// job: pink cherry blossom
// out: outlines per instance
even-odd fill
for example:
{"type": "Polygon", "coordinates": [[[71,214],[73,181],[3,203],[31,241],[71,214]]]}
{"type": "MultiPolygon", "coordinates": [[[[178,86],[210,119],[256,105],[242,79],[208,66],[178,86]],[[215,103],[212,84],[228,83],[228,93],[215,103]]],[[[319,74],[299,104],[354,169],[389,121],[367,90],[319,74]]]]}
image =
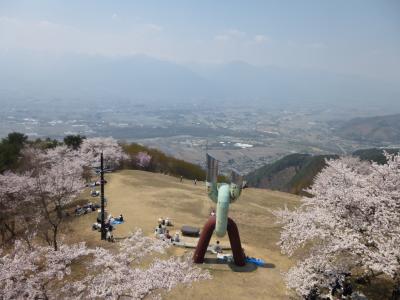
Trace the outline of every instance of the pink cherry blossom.
{"type": "Polygon", "coordinates": [[[122,297],[140,299],[154,295],[158,298],[161,290],[169,291],[178,284],[188,285],[196,281],[210,279],[211,275],[193,264],[190,257],[172,257],[168,259],[162,259],[152,256],[158,253],[164,253],[169,244],[154,238],[147,237],[139,230],[128,238],[119,243],[119,251],[98,247],[94,249],[87,248],[84,243],[72,245],[61,244],[57,252],[51,247],[45,247],[37,245],[29,249],[22,241],[16,241],[14,248],[10,253],[4,254],[0,253],[0,299],[20,298],[33,299],[43,298],[50,299],[118,299],[122,297]],[[150,258],[154,260],[146,267],[138,265],[143,257],[150,258]]]}
{"type": "Polygon", "coordinates": [[[293,256],[298,249],[309,249],[306,256],[286,274],[286,280],[288,287],[292,288],[300,295],[305,296],[309,294],[312,289],[325,290],[336,279],[343,280],[342,273],[351,271],[356,268],[363,270],[368,274],[375,274],[384,273],[399,283],[400,269],[400,155],[386,155],[387,163],[383,165],[375,163],[362,162],[358,159],[353,157],[345,157],[335,160],[327,161],[327,167],[316,176],[313,186],[308,190],[312,197],[304,197],[300,206],[293,211],[286,209],[274,212],[283,227],[279,244],[283,253],[293,256]]]}
{"type": "Polygon", "coordinates": [[[113,167],[118,165],[123,160],[128,158],[128,157],[123,150],[116,140],[110,137],[104,138],[97,137],[93,138],[84,139],[80,147],[79,152],[82,159],[86,161],[87,165],[92,166],[98,166],[100,159],[100,154],[102,151],[106,167],[113,167]]]}
{"type": "Polygon", "coordinates": [[[151,161],[151,157],[148,153],[144,152],[139,152],[136,156],[136,161],[137,165],[143,168],[144,168],[148,167],[151,161]]]}

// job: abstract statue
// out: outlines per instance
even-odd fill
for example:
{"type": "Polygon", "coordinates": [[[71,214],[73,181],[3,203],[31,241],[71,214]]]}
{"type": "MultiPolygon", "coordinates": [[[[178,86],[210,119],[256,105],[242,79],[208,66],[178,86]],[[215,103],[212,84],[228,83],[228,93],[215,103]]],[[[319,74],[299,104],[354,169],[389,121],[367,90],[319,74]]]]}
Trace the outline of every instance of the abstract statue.
{"type": "Polygon", "coordinates": [[[197,246],[194,255],[193,259],[195,263],[203,263],[205,254],[214,230],[215,230],[217,237],[224,237],[227,231],[232,249],[234,261],[237,266],[245,266],[245,256],[241,245],[240,238],[237,226],[233,220],[228,217],[229,205],[239,198],[242,188],[239,177],[236,172],[232,172],[231,184],[223,183],[217,184],[218,168],[218,161],[208,154],[207,155],[207,179],[206,183],[208,196],[213,202],[217,204],[216,209],[216,216],[211,216],[204,226],[197,246]]]}

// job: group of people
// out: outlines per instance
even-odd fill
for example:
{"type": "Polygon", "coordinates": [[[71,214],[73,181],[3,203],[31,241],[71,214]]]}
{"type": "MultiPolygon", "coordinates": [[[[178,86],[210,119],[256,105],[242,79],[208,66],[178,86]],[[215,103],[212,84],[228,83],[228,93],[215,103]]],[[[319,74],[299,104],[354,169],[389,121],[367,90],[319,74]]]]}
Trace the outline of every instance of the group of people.
{"type": "Polygon", "coordinates": [[[75,215],[80,215],[89,213],[93,211],[94,211],[100,207],[100,205],[90,202],[82,206],[78,205],[76,206],[75,211],[75,215]]]}
{"type": "Polygon", "coordinates": [[[166,219],[160,218],[158,220],[158,226],[155,228],[154,233],[156,237],[160,239],[169,241],[174,242],[180,242],[180,237],[178,232],[175,233],[174,236],[172,236],[167,228],[167,226],[173,226],[172,223],[172,221],[167,217],[166,219]]]}
{"type": "MultiPolygon", "coordinates": [[[[352,299],[353,289],[350,278],[351,278],[351,273],[343,273],[344,279],[340,280],[338,278],[330,284],[330,290],[328,294],[320,294],[320,291],[316,288],[311,289],[310,293],[304,299],[310,300],[314,300],[321,299],[325,300],[340,299],[352,299]]],[[[358,295],[360,298],[357,297],[357,299],[363,299],[359,293],[358,295]]]]}
{"type": "MultiPolygon", "coordinates": [[[[86,187],[91,187],[100,186],[101,184],[101,182],[100,181],[96,181],[94,182],[88,183],[87,182],[86,187]]],[[[105,185],[107,182],[106,180],[103,181],[105,185]]]]}
{"type": "Polygon", "coordinates": [[[173,226],[172,221],[172,220],[167,217],[165,219],[161,218],[158,219],[158,224],[164,226],[173,226]]]}
{"type": "Polygon", "coordinates": [[[92,189],[90,193],[90,194],[92,197],[96,197],[100,195],[100,192],[94,189],[92,189]]]}
{"type": "MultiPolygon", "coordinates": [[[[124,220],[123,215],[121,214],[117,217],[112,217],[112,215],[105,211],[104,213],[104,217],[105,219],[104,224],[106,232],[106,239],[111,242],[113,242],[114,238],[112,233],[116,224],[120,224],[125,221],[124,220]]],[[[101,229],[101,212],[102,211],[98,210],[97,222],[92,225],[92,229],[100,231],[101,229]]]]}

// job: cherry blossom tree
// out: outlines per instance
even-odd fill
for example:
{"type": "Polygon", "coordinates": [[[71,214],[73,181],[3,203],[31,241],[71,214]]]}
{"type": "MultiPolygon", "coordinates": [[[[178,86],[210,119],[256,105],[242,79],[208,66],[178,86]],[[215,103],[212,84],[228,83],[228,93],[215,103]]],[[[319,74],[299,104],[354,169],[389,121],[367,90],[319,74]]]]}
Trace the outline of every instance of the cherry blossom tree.
{"type": "Polygon", "coordinates": [[[151,156],[148,153],[144,152],[139,152],[136,156],[136,164],[142,168],[147,168],[150,164],[151,160],[151,156]]]}
{"type": "Polygon", "coordinates": [[[57,288],[57,284],[66,276],[71,275],[71,267],[74,262],[81,258],[90,254],[90,252],[83,243],[71,246],[61,245],[57,252],[52,247],[48,247],[39,246],[29,247],[24,243],[16,240],[13,251],[0,257],[0,299],[59,299],[57,288]]]}
{"type": "Polygon", "coordinates": [[[69,287],[68,292],[76,290],[76,286],[81,287],[87,286],[92,288],[86,289],[78,295],[90,299],[96,299],[100,298],[113,299],[117,299],[123,296],[135,299],[141,299],[149,295],[156,290],[170,290],[179,283],[188,284],[195,281],[211,278],[208,272],[204,272],[199,268],[193,265],[190,257],[174,257],[164,260],[156,258],[147,269],[141,268],[139,264],[142,258],[147,257],[153,253],[164,253],[164,251],[170,244],[156,239],[143,236],[143,234],[140,230],[120,244],[120,253],[114,254],[107,249],[97,248],[94,252],[94,260],[90,267],[91,271],[89,276],[69,287]]]}
{"type": "Polygon", "coordinates": [[[37,213],[38,211],[35,206],[31,206],[33,198],[34,186],[34,182],[29,173],[18,175],[11,172],[0,174],[0,229],[3,243],[6,239],[7,231],[9,236],[13,238],[17,235],[17,232],[22,234],[21,236],[28,240],[30,235],[36,228],[37,213]]]}
{"type": "MultiPolygon", "coordinates": [[[[122,297],[141,299],[157,291],[170,289],[179,283],[187,284],[196,281],[210,278],[210,275],[192,264],[190,257],[175,257],[165,260],[156,257],[147,268],[140,265],[141,260],[163,252],[170,244],[153,238],[146,237],[139,231],[119,243],[118,251],[102,248],[88,249],[84,244],[66,245],[58,241],[58,232],[66,213],[67,206],[83,189],[82,171],[88,160],[80,158],[81,152],[61,146],[47,150],[34,150],[26,152],[30,160],[29,172],[20,174],[8,172],[0,176],[0,221],[4,223],[9,222],[11,217],[23,211],[21,207],[27,208],[27,214],[37,211],[35,223],[48,224],[52,235],[49,246],[43,246],[28,239],[23,242],[19,240],[15,241],[13,250],[2,253],[0,248],[0,299],[96,299],[100,298],[115,299],[122,297]]],[[[32,226],[31,237],[33,237],[36,226],[32,226]]],[[[114,158],[124,156],[115,154],[114,158]]]]}
{"type": "Polygon", "coordinates": [[[376,163],[362,162],[358,159],[353,157],[345,157],[335,160],[327,160],[327,167],[316,176],[313,186],[307,192],[311,194],[311,198],[303,197],[300,206],[293,211],[286,209],[273,212],[283,226],[281,234],[280,245],[283,253],[292,256],[300,249],[307,249],[306,257],[289,270],[285,277],[288,287],[293,289],[300,295],[305,297],[314,291],[321,292],[329,288],[336,282],[343,283],[345,273],[355,272],[355,270],[363,270],[366,276],[375,276],[379,274],[385,274],[391,277],[400,288],[400,154],[394,155],[385,154],[388,162],[382,166],[376,163]]]}
{"type": "Polygon", "coordinates": [[[1,185],[0,190],[0,206],[3,208],[0,214],[1,225],[7,226],[7,221],[13,221],[21,227],[22,223],[21,220],[28,221],[27,227],[31,229],[36,229],[36,225],[40,224],[43,229],[40,232],[44,233],[48,241],[57,251],[57,236],[59,231],[59,227],[66,215],[65,209],[72,200],[83,191],[85,186],[82,177],[83,168],[85,161],[80,158],[77,151],[71,150],[65,146],[60,146],[43,151],[33,149],[25,151],[30,159],[30,168],[29,172],[22,174],[8,172],[0,176],[1,185]],[[50,227],[51,237],[48,236],[48,229],[50,227]],[[42,220],[37,219],[39,214],[42,220]],[[17,222],[14,221],[18,218],[17,222]]]}
{"type": "Polygon", "coordinates": [[[20,298],[33,299],[113,299],[126,298],[141,299],[152,294],[154,291],[169,290],[178,284],[189,284],[195,281],[203,280],[211,278],[209,273],[192,264],[190,257],[183,258],[173,257],[166,259],[154,258],[153,262],[147,267],[140,266],[141,259],[157,253],[164,253],[169,244],[154,238],[147,237],[139,230],[130,237],[121,242],[117,251],[101,248],[89,249],[83,243],[69,246],[62,243],[57,251],[50,247],[36,246],[32,249],[28,249],[24,243],[17,241],[11,253],[0,256],[0,299],[20,298]],[[79,264],[79,268],[75,267],[79,264]]]}
{"type": "Polygon", "coordinates": [[[58,249],[57,238],[59,227],[66,215],[65,210],[68,204],[73,200],[84,190],[85,186],[82,176],[84,161],[78,156],[76,151],[71,150],[64,146],[59,146],[55,148],[47,150],[39,155],[35,169],[33,179],[35,183],[35,196],[37,202],[40,206],[43,217],[50,226],[52,232],[52,236],[50,240],[56,251],[58,249]]]}
{"type": "Polygon", "coordinates": [[[110,137],[104,138],[97,137],[95,138],[88,138],[83,140],[79,150],[81,156],[86,162],[88,166],[98,166],[101,152],[103,152],[104,159],[106,167],[112,167],[118,165],[123,160],[128,158],[128,157],[123,150],[116,140],[110,137]]]}

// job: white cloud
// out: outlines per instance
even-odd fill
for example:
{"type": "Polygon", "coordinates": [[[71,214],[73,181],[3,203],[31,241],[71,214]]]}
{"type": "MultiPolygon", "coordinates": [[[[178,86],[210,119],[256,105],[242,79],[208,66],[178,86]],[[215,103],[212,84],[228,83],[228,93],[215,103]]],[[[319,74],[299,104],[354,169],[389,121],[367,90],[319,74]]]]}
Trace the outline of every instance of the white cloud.
{"type": "Polygon", "coordinates": [[[269,38],[267,36],[260,34],[254,36],[254,40],[255,42],[260,44],[269,41],[269,38]]]}
{"type": "Polygon", "coordinates": [[[0,16],[0,50],[27,49],[39,51],[48,51],[60,53],[64,53],[68,52],[79,53],[111,55],[130,55],[136,53],[144,53],[150,55],[156,55],[154,51],[162,51],[157,49],[165,49],[169,43],[164,42],[157,40],[161,37],[158,33],[163,31],[163,27],[153,23],[137,23],[130,27],[123,30],[108,32],[89,30],[85,28],[68,26],[46,20],[29,20],[17,19],[4,16],[0,16]]]}
{"type": "Polygon", "coordinates": [[[213,40],[220,41],[224,42],[230,40],[230,36],[229,36],[225,34],[226,35],[217,35],[213,38],[215,39],[213,40]]]}
{"type": "Polygon", "coordinates": [[[148,30],[152,32],[159,32],[163,31],[163,27],[157,24],[151,23],[148,23],[144,24],[144,27],[148,30]]]}
{"type": "Polygon", "coordinates": [[[214,40],[216,41],[223,42],[236,40],[240,40],[245,38],[246,37],[246,33],[242,31],[235,29],[230,29],[228,30],[227,30],[222,33],[215,36],[214,35],[214,40]]]}
{"type": "Polygon", "coordinates": [[[113,13],[111,17],[113,20],[119,19],[118,18],[118,14],[117,13],[113,13]]]}
{"type": "Polygon", "coordinates": [[[324,43],[318,42],[312,42],[314,43],[307,44],[306,47],[314,49],[319,49],[326,48],[326,45],[324,43]]]}
{"type": "Polygon", "coordinates": [[[231,29],[227,31],[227,34],[232,37],[238,38],[242,38],[246,36],[246,33],[242,31],[235,29],[231,29]]]}

